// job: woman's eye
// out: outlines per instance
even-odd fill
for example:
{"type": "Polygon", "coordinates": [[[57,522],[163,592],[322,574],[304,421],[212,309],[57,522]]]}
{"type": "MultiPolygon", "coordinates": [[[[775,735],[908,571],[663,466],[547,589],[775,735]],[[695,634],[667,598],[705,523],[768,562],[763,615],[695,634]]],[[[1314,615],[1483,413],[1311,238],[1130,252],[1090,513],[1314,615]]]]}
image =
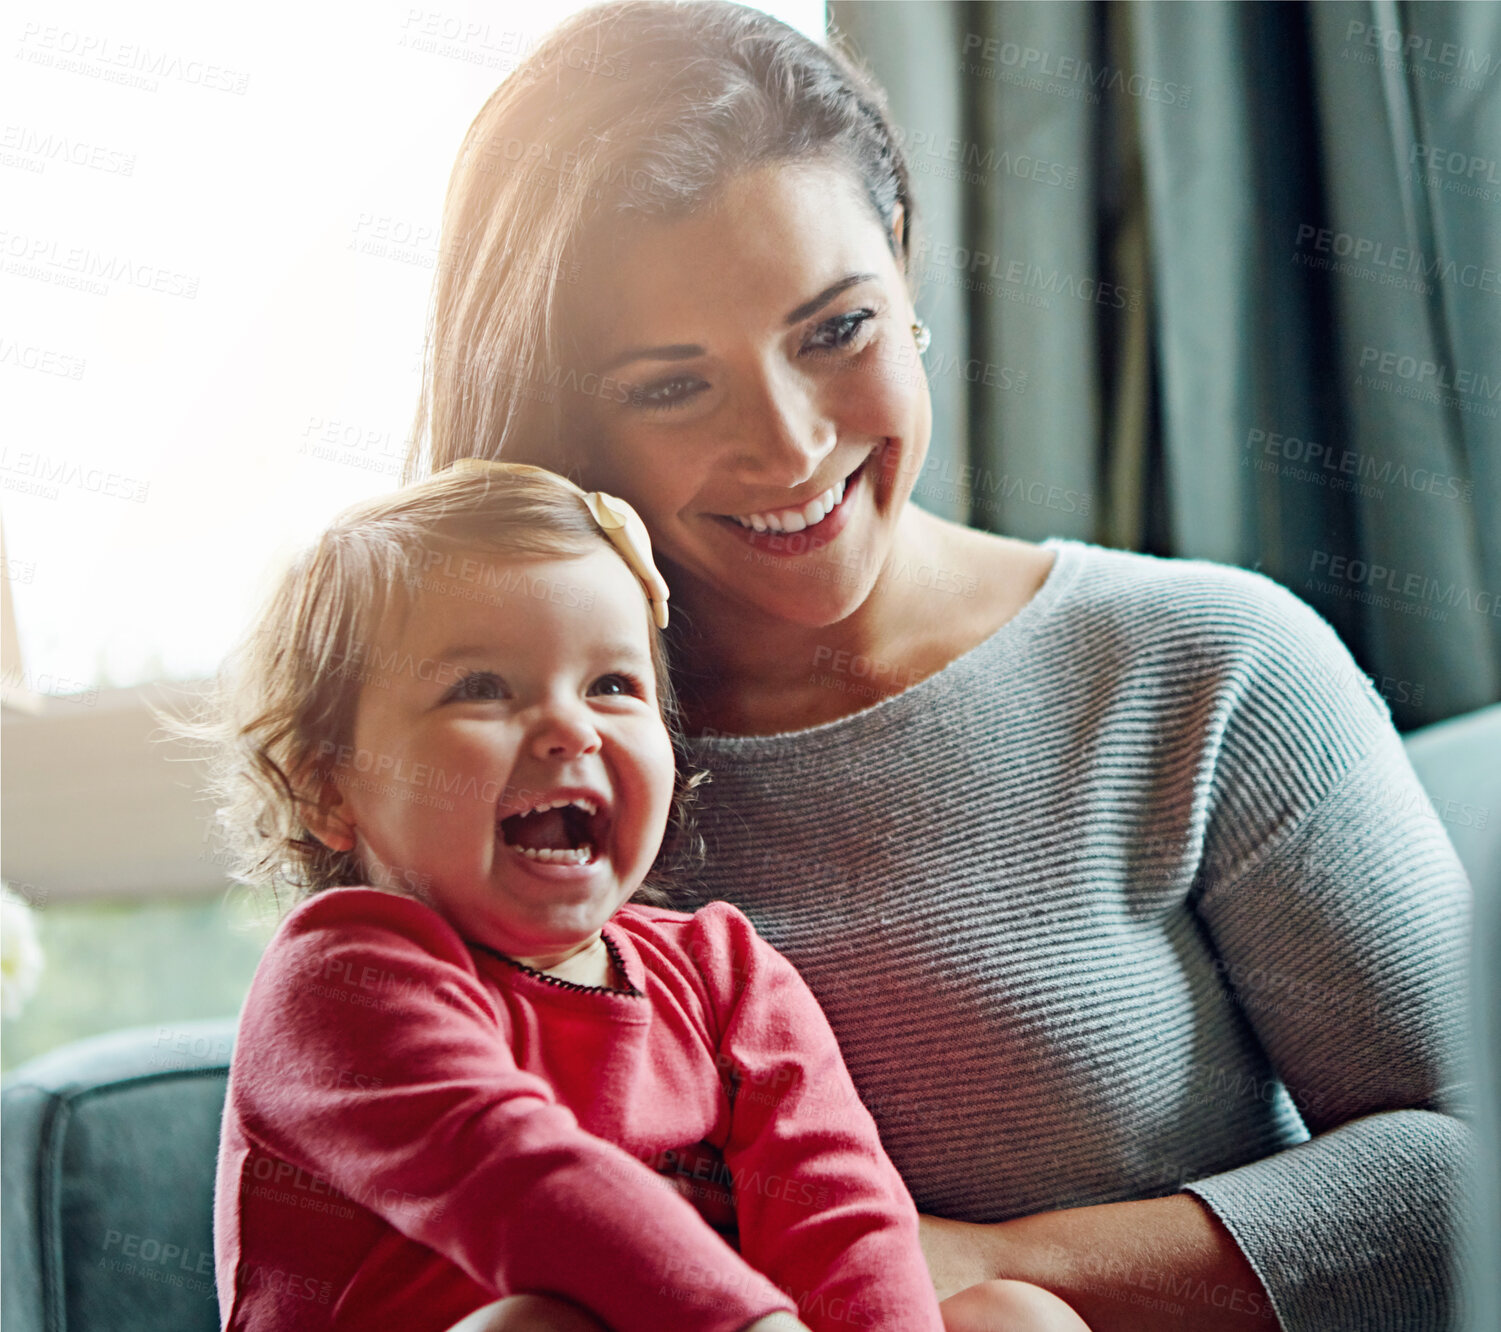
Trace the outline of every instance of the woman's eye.
{"type": "Polygon", "coordinates": [[[633,387],[630,392],[630,402],[632,406],[659,409],[671,409],[686,402],[704,387],[703,380],[689,376],[677,376],[646,385],[633,387]]]}
{"type": "Polygon", "coordinates": [[[448,693],[447,698],[453,701],[491,701],[500,699],[506,696],[505,686],[500,677],[491,672],[477,672],[467,675],[458,681],[448,693]]]}
{"type": "Polygon", "coordinates": [[[853,311],[826,320],[816,328],[805,345],[806,349],[822,351],[847,349],[856,342],[869,320],[874,317],[875,311],[867,308],[853,311]]]}
{"type": "Polygon", "coordinates": [[[633,675],[618,672],[605,675],[596,680],[591,687],[591,693],[598,695],[613,696],[644,697],[645,691],[641,681],[633,675]]]}

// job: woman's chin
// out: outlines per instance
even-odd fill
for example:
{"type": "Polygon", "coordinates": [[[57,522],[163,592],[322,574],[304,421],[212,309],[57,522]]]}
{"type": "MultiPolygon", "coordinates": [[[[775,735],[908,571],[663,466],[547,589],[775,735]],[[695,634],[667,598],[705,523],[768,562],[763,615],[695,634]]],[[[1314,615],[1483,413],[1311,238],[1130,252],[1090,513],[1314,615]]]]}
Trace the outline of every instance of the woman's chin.
{"type": "Polygon", "coordinates": [[[740,570],[726,571],[717,576],[707,569],[695,577],[668,575],[670,586],[684,588],[677,600],[693,622],[729,620],[742,626],[755,618],[808,629],[827,627],[844,621],[864,604],[876,580],[876,570],[832,559],[825,553],[814,556],[805,556],[795,563],[779,557],[775,566],[761,570],[752,556],[746,567],[758,569],[753,582],[739,575],[740,570]]]}

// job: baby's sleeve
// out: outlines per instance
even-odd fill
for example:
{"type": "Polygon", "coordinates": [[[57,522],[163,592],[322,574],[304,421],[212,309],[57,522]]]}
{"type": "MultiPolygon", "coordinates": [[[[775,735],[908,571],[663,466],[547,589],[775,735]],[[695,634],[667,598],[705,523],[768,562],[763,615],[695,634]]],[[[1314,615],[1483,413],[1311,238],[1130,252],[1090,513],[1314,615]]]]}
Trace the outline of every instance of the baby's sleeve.
{"type": "Polygon", "coordinates": [[[261,965],[242,1016],[231,1095],[247,1136],[260,1147],[359,1202],[404,1235],[434,1250],[498,1296],[520,1292],[558,1294],[593,1312],[616,1332],[656,1332],[668,1326],[704,1332],[739,1332],[759,1316],[793,1307],[782,1292],[749,1266],[640,1160],[584,1130],[543,1080],[518,1068],[510,1048],[505,1014],[479,979],[463,942],[439,915],[420,903],[373,890],[335,890],[310,900],[288,918],[261,965]],[[715,1273],[712,1295],[681,1277],[686,1270],[715,1273]]]}
{"type": "Polygon", "coordinates": [[[876,1125],[858,1097],[832,1031],[818,1003],[791,964],[756,934],[749,920],[729,903],[715,902],[696,913],[694,949],[718,1010],[719,1058],[731,1081],[731,1129],[723,1154],[732,1178],[742,1256],[797,1300],[801,1318],[817,1332],[863,1328],[942,1332],[936,1293],[919,1246],[917,1213],[909,1192],[881,1145],[876,1125]]]}

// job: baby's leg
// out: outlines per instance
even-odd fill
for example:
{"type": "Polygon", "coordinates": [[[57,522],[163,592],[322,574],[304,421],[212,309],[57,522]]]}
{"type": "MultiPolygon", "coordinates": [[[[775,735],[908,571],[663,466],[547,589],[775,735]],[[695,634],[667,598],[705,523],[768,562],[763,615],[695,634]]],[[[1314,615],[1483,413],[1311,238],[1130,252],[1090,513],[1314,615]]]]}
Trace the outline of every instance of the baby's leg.
{"type": "Polygon", "coordinates": [[[481,1307],[450,1328],[447,1332],[609,1332],[608,1328],[590,1314],[567,1302],[543,1296],[519,1295],[506,1298],[481,1307]]]}
{"type": "Polygon", "coordinates": [[[1063,1300],[1038,1286],[1014,1280],[991,1280],[963,1289],[942,1302],[940,1306],[946,1332],[1089,1332],[1088,1325],[1063,1300]]]}

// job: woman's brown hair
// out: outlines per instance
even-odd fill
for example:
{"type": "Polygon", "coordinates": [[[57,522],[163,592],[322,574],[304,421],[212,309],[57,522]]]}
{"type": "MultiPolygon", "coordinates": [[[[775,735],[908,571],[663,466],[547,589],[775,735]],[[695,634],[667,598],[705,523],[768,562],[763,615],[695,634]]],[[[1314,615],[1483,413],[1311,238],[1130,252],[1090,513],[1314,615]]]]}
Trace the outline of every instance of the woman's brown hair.
{"type": "Polygon", "coordinates": [[[899,210],[904,223],[892,248],[905,271],[911,242],[913,209],[907,168],[878,86],[844,53],[821,45],[763,12],[723,0],[618,0],[579,12],[556,27],[492,94],[470,127],[450,181],[424,361],[423,383],[406,471],[411,479],[470,455],[557,464],[552,455],[526,455],[517,441],[566,440],[574,395],[600,391],[580,379],[563,312],[592,247],[632,219],[677,219],[704,208],[730,176],[768,163],[817,159],[839,164],[857,180],[890,238],[899,210]]]}

